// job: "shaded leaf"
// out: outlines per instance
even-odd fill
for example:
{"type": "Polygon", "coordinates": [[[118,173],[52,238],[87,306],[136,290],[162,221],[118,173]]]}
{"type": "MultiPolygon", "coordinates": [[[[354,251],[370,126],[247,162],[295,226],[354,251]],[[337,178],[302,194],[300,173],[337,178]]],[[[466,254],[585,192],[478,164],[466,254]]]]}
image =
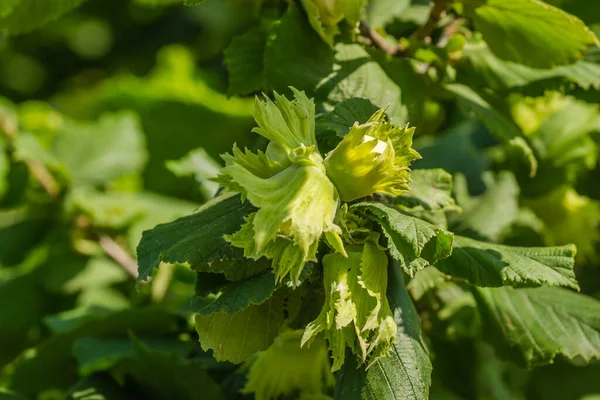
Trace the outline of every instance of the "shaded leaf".
{"type": "Polygon", "coordinates": [[[395,124],[406,124],[407,110],[401,103],[401,92],[399,87],[389,78],[381,67],[375,62],[364,48],[357,44],[339,43],[332,49],[319,38],[297,8],[292,6],[274,27],[270,35],[265,52],[265,72],[268,85],[279,91],[286,91],[288,86],[303,88],[307,94],[325,102],[327,110],[333,109],[335,105],[351,97],[366,98],[379,107],[389,106],[387,112],[395,124]],[[297,37],[302,37],[303,41],[298,41],[297,37]]]}
{"type": "Polygon", "coordinates": [[[346,135],[355,122],[362,124],[366,123],[374,113],[378,111],[378,107],[369,100],[364,98],[351,98],[341,102],[335,106],[333,110],[326,114],[317,121],[317,125],[321,127],[333,130],[340,138],[346,135]]]}
{"type": "Polygon", "coordinates": [[[34,352],[29,357],[21,358],[15,363],[10,383],[10,387],[24,394],[32,395],[47,389],[68,387],[77,378],[77,368],[76,361],[71,354],[71,350],[74,343],[78,338],[89,336],[108,336],[125,335],[130,331],[140,335],[146,334],[160,336],[178,331],[181,321],[180,317],[161,310],[148,308],[126,310],[106,315],[99,314],[84,310],[82,314],[70,319],[69,315],[56,316],[53,325],[55,332],[53,336],[36,347],[34,352]]]}
{"type": "MultiPolygon", "coordinates": [[[[97,372],[109,370],[120,361],[131,358],[134,353],[135,344],[130,338],[96,337],[83,337],[75,341],[72,352],[78,363],[79,367],[79,373],[84,376],[90,375],[97,372]]],[[[143,340],[144,345],[148,346],[154,349],[158,349],[182,356],[185,356],[191,349],[190,343],[181,341],[162,339],[143,340]]]]}
{"type": "Polygon", "coordinates": [[[213,302],[198,310],[200,315],[205,316],[218,312],[222,312],[229,314],[243,310],[249,306],[262,304],[270,298],[276,288],[275,283],[274,275],[270,273],[266,273],[253,277],[232,283],[224,289],[222,294],[213,302]]]}
{"type": "Polygon", "coordinates": [[[243,34],[234,38],[231,43],[224,52],[224,61],[226,65],[229,76],[229,80],[228,95],[243,95],[257,91],[263,87],[264,81],[264,56],[267,37],[267,33],[260,27],[256,27],[247,31],[243,34]]]}
{"type": "Polygon", "coordinates": [[[134,377],[144,389],[147,395],[164,399],[213,399],[217,400],[225,398],[223,390],[207,373],[204,364],[197,359],[185,360],[179,355],[148,348],[142,343],[138,341],[134,343],[134,352],[131,364],[131,371],[134,377]]]}

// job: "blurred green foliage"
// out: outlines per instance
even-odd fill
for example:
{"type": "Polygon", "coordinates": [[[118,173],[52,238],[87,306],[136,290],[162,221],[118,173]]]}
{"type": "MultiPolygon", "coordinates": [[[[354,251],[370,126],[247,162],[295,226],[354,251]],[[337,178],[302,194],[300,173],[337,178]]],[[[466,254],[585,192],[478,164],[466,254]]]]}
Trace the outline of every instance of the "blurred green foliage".
{"type": "MultiPolygon", "coordinates": [[[[575,48],[564,54],[553,48],[562,36],[544,36],[555,13],[540,21],[539,36],[505,49],[506,41],[493,39],[498,0],[485,1],[488,14],[476,10],[470,0],[449,10],[424,42],[413,36],[426,22],[429,12],[428,1],[370,0],[364,10],[360,35],[345,16],[330,44],[314,29],[299,2],[271,0],[186,0],[187,8],[178,0],[0,0],[0,399],[223,399],[254,398],[240,391],[246,385],[245,367],[217,361],[199,345],[192,316],[227,283],[220,275],[195,271],[183,260],[169,260],[148,280],[137,285],[136,249],[144,231],[190,214],[216,194],[220,155],[230,150],[234,141],[240,147],[263,148],[266,143],[252,133],[252,93],[289,92],[288,85],[304,90],[317,101],[317,131],[320,148],[331,148],[338,142],[347,98],[359,98],[362,115],[350,113],[353,121],[367,118],[374,106],[384,106],[395,123],[416,126],[415,147],[423,158],[414,164],[414,169],[442,168],[454,176],[452,193],[446,175],[418,181],[437,195],[435,214],[414,205],[428,202],[416,196],[405,209],[470,241],[521,246],[578,245],[575,272],[582,293],[600,301],[600,49],[595,45],[600,27],[600,6],[586,0],[547,1],[582,19],[591,30],[567,38],[575,48]],[[402,47],[400,54],[388,55],[377,39],[402,47]]],[[[494,346],[492,313],[498,293],[465,285],[480,278],[467,261],[422,269],[408,285],[422,329],[433,366],[430,399],[590,399],[600,395],[600,364],[559,356],[553,364],[530,370],[508,360],[501,346],[494,346]]],[[[525,28],[517,22],[508,29],[519,40],[525,28]]],[[[341,399],[352,398],[338,388],[334,395],[341,399]]]]}

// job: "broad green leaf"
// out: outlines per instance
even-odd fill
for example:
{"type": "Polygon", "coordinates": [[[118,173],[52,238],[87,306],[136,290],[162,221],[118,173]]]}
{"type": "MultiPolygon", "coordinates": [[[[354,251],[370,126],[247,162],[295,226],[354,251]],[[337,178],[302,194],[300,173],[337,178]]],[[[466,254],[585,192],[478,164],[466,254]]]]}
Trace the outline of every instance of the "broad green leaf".
{"type": "Polygon", "coordinates": [[[217,384],[207,373],[204,363],[200,360],[196,359],[187,360],[180,355],[149,348],[137,340],[134,344],[134,354],[131,364],[131,372],[135,380],[143,387],[147,398],[152,397],[186,399],[200,400],[205,399],[212,399],[219,400],[225,398],[222,387],[217,384]]]}
{"type": "Polygon", "coordinates": [[[557,8],[538,0],[513,0],[509,2],[501,0],[484,0],[482,4],[468,10],[476,29],[481,32],[492,51],[499,57],[506,60],[539,68],[548,68],[558,65],[570,64],[579,59],[589,46],[598,45],[598,39],[590,29],[579,19],[557,8]]]}
{"type": "Polygon", "coordinates": [[[230,314],[243,310],[250,306],[262,304],[270,298],[276,288],[274,275],[270,273],[266,273],[257,276],[231,283],[216,300],[197,311],[202,316],[207,316],[219,312],[230,314]]]}
{"type": "Polygon", "coordinates": [[[504,288],[474,288],[484,321],[483,325],[488,340],[496,347],[503,358],[509,358],[531,367],[551,363],[558,354],[571,360],[588,363],[592,360],[600,358],[600,302],[593,298],[564,289],[552,287],[545,287],[526,289],[504,288]]]}
{"type": "Polygon", "coordinates": [[[9,0],[9,3],[13,4],[9,13],[5,12],[0,14],[0,31],[4,30],[11,34],[19,34],[26,33],[38,28],[80,5],[85,0],[46,0],[42,1],[34,0],[21,0],[18,4],[14,4],[14,1],[9,0]]]}
{"type": "Polygon", "coordinates": [[[243,362],[258,351],[266,350],[278,335],[289,315],[288,306],[288,297],[290,293],[285,289],[281,289],[260,305],[251,305],[232,314],[222,311],[206,316],[196,314],[196,328],[202,348],[207,351],[212,348],[216,360],[237,363],[243,362]]]}
{"type": "Polygon", "coordinates": [[[469,80],[476,79],[476,84],[501,91],[526,86],[534,82],[556,78],[566,79],[573,82],[583,89],[587,90],[591,88],[600,89],[600,82],[597,78],[600,74],[600,65],[585,58],[569,65],[555,67],[551,69],[538,69],[500,59],[494,55],[483,41],[477,40],[466,43],[463,53],[464,57],[468,61],[468,65],[458,71],[459,79],[469,80]]]}
{"type": "Polygon", "coordinates": [[[496,287],[504,285],[511,285],[516,287],[529,286],[539,286],[545,284],[579,289],[573,269],[575,252],[575,247],[571,245],[560,247],[519,247],[500,245],[482,242],[460,236],[455,236],[451,257],[438,261],[436,266],[440,271],[451,276],[465,279],[474,285],[486,287],[496,287]]]}
{"type": "Polygon", "coordinates": [[[450,277],[440,272],[435,266],[428,266],[417,272],[407,285],[406,287],[414,300],[418,301],[430,290],[447,281],[450,277]]]}
{"type": "Polygon", "coordinates": [[[320,81],[332,72],[334,57],[334,52],[328,45],[323,42],[310,26],[299,9],[293,6],[286,11],[280,21],[276,22],[271,31],[265,50],[265,75],[268,85],[281,92],[289,86],[305,89],[309,95],[313,95],[320,81]],[[297,37],[302,37],[303,41],[298,41],[297,37]]]}
{"type": "MultiPolygon", "coordinates": [[[[192,267],[209,272],[225,272],[222,270],[216,271],[210,266],[213,262],[223,260],[229,257],[242,258],[241,250],[237,255],[223,236],[232,234],[240,229],[246,215],[255,210],[248,202],[242,203],[239,196],[224,195],[204,205],[197,213],[166,224],[159,225],[153,229],[145,232],[137,249],[140,276],[139,281],[146,279],[161,262],[172,263],[189,263],[192,267]]],[[[217,263],[220,267],[226,270],[230,266],[217,263]]],[[[251,265],[253,260],[246,260],[251,265]]]]}
{"type": "Polygon", "coordinates": [[[462,175],[458,175],[455,180],[456,199],[463,212],[457,215],[452,224],[452,230],[457,233],[469,236],[473,236],[495,242],[499,240],[501,236],[516,219],[519,213],[519,195],[520,191],[517,181],[512,173],[504,171],[494,177],[491,173],[485,173],[482,178],[486,184],[486,191],[481,195],[474,197],[470,196],[466,181],[462,175]]]}
{"type": "Polygon", "coordinates": [[[422,400],[429,398],[429,388],[431,384],[431,363],[421,336],[419,316],[405,287],[399,265],[394,263],[390,268],[389,273],[388,298],[398,328],[396,338],[389,357],[378,359],[369,369],[357,368],[356,363],[353,359],[349,359],[343,367],[336,389],[336,399],[344,400],[348,399],[381,400],[409,399],[422,400]]]}
{"type": "Polygon", "coordinates": [[[453,182],[452,175],[442,169],[418,169],[410,172],[412,182],[408,184],[411,190],[393,199],[393,203],[399,205],[412,209],[421,209],[429,211],[444,210],[452,210],[456,209],[456,205],[452,195],[452,188],[453,182]]]}
{"type": "Polygon", "coordinates": [[[337,136],[342,137],[348,133],[355,122],[362,124],[366,123],[378,109],[370,100],[363,98],[351,98],[341,102],[335,106],[333,110],[321,117],[317,122],[318,127],[334,130],[337,136]]]}
{"type": "MultiPolygon", "coordinates": [[[[431,77],[421,72],[422,63],[411,58],[399,57],[395,57],[377,50],[370,49],[369,53],[383,69],[396,85],[400,88],[402,95],[402,103],[406,106],[408,114],[407,122],[416,127],[419,135],[436,133],[441,124],[446,120],[446,108],[432,96],[437,96],[437,84],[434,84],[431,77]]],[[[429,7],[425,5],[426,17],[429,12],[429,7]]],[[[419,6],[411,6],[410,9],[419,6]]]]}
{"type": "Polygon", "coordinates": [[[183,0],[183,4],[187,6],[194,6],[199,5],[205,2],[207,0],[183,0]]]}
{"type": "Polygon", "coordinates": [[[262,27],[256,27],[247,31],[243,34],[234,38],[231,43],[224,52],[224,61],[227,67],[229,80],[228,95],[245,95],[260,90],[264,85],[264,56],[267,39],[267,34],[262,27]]]}
{"type": "Polygon", "coordinates": [[[407,108],[402,104],[402,96],[400,88],[389,78],[381,67],[369,54],[363,47],[357,44],[339,44],[335,46],[334,73],[325,80],[320,82],[317,91],[317,97],[327,98],[327,104],[332,107],[350,97],[357,97],[369,99],[374,104],[379,107],[387,107],[386,112],[394,124],[402,126],[408,122],[407,108]]]}
{"type": "Polygon", "coordinates": [[[147,157],[144,144],[144,137],[139,125],[137,117],[129,112],[102,115],[96,123],[79,123],[75,122],[65,125],[63,129],[56,137],[52,150],[53,154],[66,168],[69,173],[74,184],[102,185],[120,176],[141,172],[147,157]]]}
{"type": "Polygon", "coordinates": [[[402,268],[411,276],[421,269],[428,265],[433,264],[449,256],[452,251],[453,234],[420,219],[410,216],[391,206],[380,203],[369,203],[363,202],[351,206],[350,210],[355,210],[381,225],[388,242],[389,250],[392,257],[399,261],[402,268]]]}
{"type": "Polygon", "coordinates": [[[325,101],[326,110],[334,109],[335,105],[352,97],[366,98],[379,108],[389,106],[387,112],[395,124],[402,125],[407,122],[406,108],[401,103],[401,90],[386,74],[361,45],[340,43],[333,49],[321,41],[305,20],[303,16],[296,7],[290,7],[279,22],[273,27],[265,52],[265,73],[267,84],[280,91],[284,91],[290,86],[301,88],[318,100],[325,101]],[[302,37],[303,41],[298,41],[297,37],[302,37]]]}

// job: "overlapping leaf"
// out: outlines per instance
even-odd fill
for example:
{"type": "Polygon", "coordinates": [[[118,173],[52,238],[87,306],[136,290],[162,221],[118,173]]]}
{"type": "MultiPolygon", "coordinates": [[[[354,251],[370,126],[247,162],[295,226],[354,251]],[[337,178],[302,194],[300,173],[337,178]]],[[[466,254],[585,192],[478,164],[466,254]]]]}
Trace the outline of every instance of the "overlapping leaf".
{"type": "Polygon", "coordinates": [[[251,305],[239,311],[229,314],[224,311],[220,311],[206,316],[196,315],[196,327],[202,348],[206,350],[213,349],[215,359],[222,361],[226,360],[235,363],[241,363],[258,351],[267,349],[278,335],[280,330],[289,316],[294,314],[293,307],[297,307],[293,301],[288,304],[289,299],[287,289],[282,289],[272,295],[269,299],[258,305],[251,305]]]}
{"type": "Polygon", "coordinates": [[[484,317],[484,328],[491,343],[501,350],[499,354],[506,358],[510,358],[529,366],[535,366],[551,363],[558,354],[562,355],[570,360],[587,362],[600,358],[600,302],[592,298],[560,288],[548,287],[525,289],[504,288],[476,288],[475,292],[478,298],[478,305],[484,317]]]}
{"type": "Polygon", "coordinates": [[[337,104],[351,97],[361,97],[369,100],[378,107],[389,106],[387,113],[392,118],[394,123],[401,125],[407,122],[406,108],[401,104],[401,92],[398,86],[389,78],[381,67],[375,62],[364,48],[357,44],[339,43],[332,49],[319,38],[296,7],[291,7],[272,30],[265,52],[265,75],[268,84],[277,90],[284,91],[289,85],[306,90],[308,94],[324,102],[330,110],[337,104]],[[297,37],[302,37],[303,41],[298,41],[297,37]]]}
{"type": "Polygon", "coordinates": [[[352,206],[350,210],[356,210],[381,225],[387,238],[391,256],[397,260],[405,271],[412,276],[419,270],[449,256],[452,251],[453,234],[431,224],[423,220],[406,214],[393,207],[380,203],[372,203],[359,203],[352,206]]]}
{"type": "Polygon", "coordinates": [[[230,45],[224,52],[225,62],[229,75],[229,84],[228,93],[231,95],[244,95],[261,89],[264,83],[264,55],[267,38],[267,33],[259,26],[249,30],[243,34],[233,39],[230,45]]]}
{"type": "Polygon", "coordinates": [[[452,175],[442,169],[419,169],[411,172],[410,176],[412,181],[409,185],[410,191],[401,195],[393,200],[394,204],[400,204],[411,209],[417,208],[429,211],[456,209],[455,201],[452,197],[452,188],[453,182],[452,175]]]}
{"type": "MultiPolygon", "coordinates": [[[[238,230],[244,221],[244,217],[255,209],[248,203],[242,203],[239,196],[222,196],[207,204],[197,213],[157,227],[144,233],[141,241],[137,249],[140,275],[139,280],[143,280],[152,274],[153,269],[158,267],[160,262],[175,263],[189,263],[195,267],[213,272],[224,272],[211,269],[212,263],[234,255],[235,250],[231,249],[231,246],[222,235],[232,234],[238,230]]],[[[237,258],[242,258],[240,250],[237,258]]],[[[252,260],[245,261],[253,264],[252,260]]],[[[228,267],[217,263],[223,267],[228,267]]]]}
{"type": "Polygon", "coordinates": [[[501,0],[487,0],[469,11],[476,29],[480,31],[493,52],[503,59],[540,68],[548,68],[557,65],[571,64],[582,56],[589,46],[598,44],[598,39],[590,29],[578,18],[539,0],[513,0],[509,2],[501,0]]]}
{"type": "Polygon", "coordinates": [[[223,312],[231,314],[244,309],[252,305],[258,305],[263,303],[269,299],[275,290],[275,280],[273,274],[269,273],[265,273],[257,276],[235,282],[226,287],[221,295],[214,301],[198,311],[200,315],[205,316],[219,312],[223,312]]]}
{"type": "Polygon", "coordinates": [[[438,261],[436,268],[448,275],[465,279],[475,285],[485,287],[496,287],[504,285],[521,286],[539,286],[545,284],[568,287],[578,289],[578,284],[573,269],[575,252],[575,247],[571,245],[560,247],[519,247],[491,244],[459,236],[455,236],[451,257],[438,261]]]}

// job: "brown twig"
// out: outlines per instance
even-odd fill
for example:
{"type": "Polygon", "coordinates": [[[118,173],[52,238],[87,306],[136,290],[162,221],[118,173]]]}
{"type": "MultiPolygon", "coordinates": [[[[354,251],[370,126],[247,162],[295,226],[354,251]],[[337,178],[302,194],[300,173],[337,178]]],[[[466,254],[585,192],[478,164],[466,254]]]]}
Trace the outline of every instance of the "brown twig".
{"type": "Polygon", "coordinates": [[[48,194],[51,198],[57,198],[60,191],[59,185],[51,174],[45,166],[40,162],[36,160],[32,159],[25,159],[24,162],[31,174],[38,182],[48,194]]]}
{"type": "Polygon", "coordinates": [[[459,30],[465,22],[465,19],[461,18],[457,18],[448,24],[444,29],[436,46],[441,48],[445,46],[448,42],[450,38],[454,34],[459,31],[459,30]]]}
{"type": "MultiPolygon", "coordinates": [[[[58,184],[52,175],[45,166],[45,165],[37,160],[28,158],[23,161],[32,176],[52,198],[56,198],[59,195],[60,189],[58,184]]],[[[17,131],[17,127],[14,123],[0,113],[0,130],[11,144],[16,137],[17,131]]]]}
{"type": "Polygon", "coordinates": [[[362,36],[370,40],[373,45],[381,50],[385,53],[393,56],[397,55],[400,49],[399,46],[391,44],[375,30],[371,28],[362,20],[359,25],[359,31],[362,36]]]}
{"type": "Polygon", "coordinates": [[[136,280],[139,276],[137,267],[137,263],[135,259],[112,238],[110,236],[103,234],[99,234],[98,242],[103,251],[116,262],[123,267],[124,270],[136,280]]]}
{"type": "Polygon", "coordinates": [[[412,34],[411,37],[416,40],[423,41],[431,35],[438,23],[443,17],[444,13],[450,2],[449,0],[434,0],[433,7],[432,7],[428,18],[425,24],[412,34]]]}

